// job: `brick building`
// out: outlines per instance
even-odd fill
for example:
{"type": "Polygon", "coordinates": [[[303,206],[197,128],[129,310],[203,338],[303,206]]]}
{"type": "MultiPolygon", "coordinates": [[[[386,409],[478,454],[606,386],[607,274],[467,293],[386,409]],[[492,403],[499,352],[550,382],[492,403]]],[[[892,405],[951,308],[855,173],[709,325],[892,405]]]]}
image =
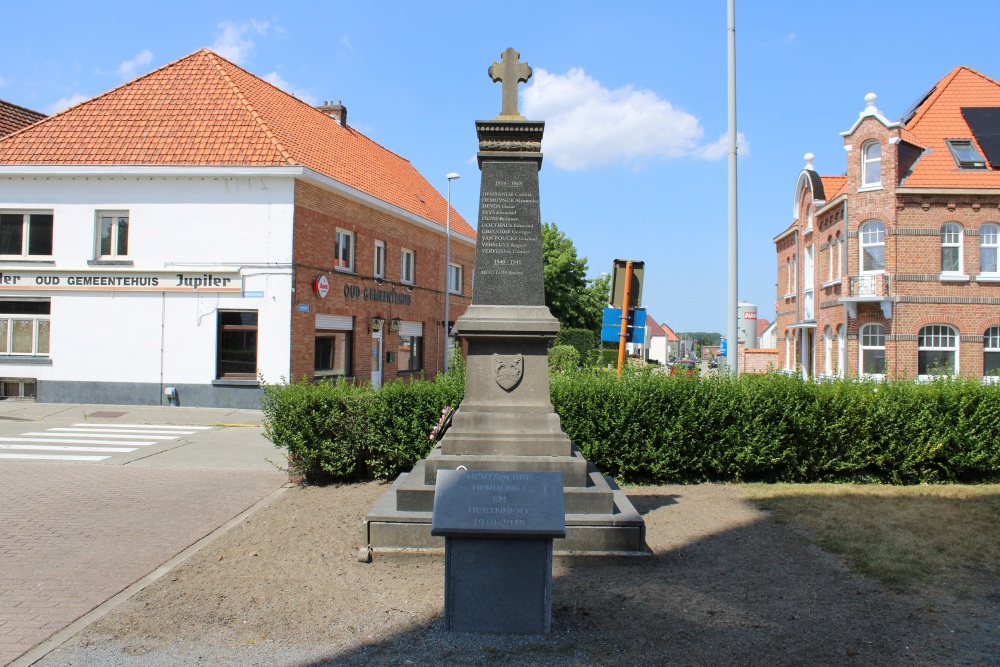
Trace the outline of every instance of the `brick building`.
{"type": "Polygon", "coordinates": [[[451,265],[446,267],[447,202],[410,163],[351,128],[340,103],[313,108],[208,50],[201,50],[72,108],[0,138],[0,389],[49,401],[254,407],[259,404],[258,374],[267,380],[344,377],[375,384],[439,371],[445,348],[443,320],[446,281],[454,321],[470,302],[476,233],[455,210],[451,211],[451,265]]]}
{"type": "Polygon", "coordinates": [[[877,109],[875,94],[866,95],[866,107],[843,137],[846,154],[846,176],[821,176],[814,170],[812,153],[796,180],[792,224],[774,239],[777,253],[777,343],[781,367],[807,377],[856,376],[926,378],[941,374],[989,378],[1000,375],[1000,273],[998,269],[998,232],[1000,228],[1000,83],[966,67],[956,67],[893,123],[877,109]]]}

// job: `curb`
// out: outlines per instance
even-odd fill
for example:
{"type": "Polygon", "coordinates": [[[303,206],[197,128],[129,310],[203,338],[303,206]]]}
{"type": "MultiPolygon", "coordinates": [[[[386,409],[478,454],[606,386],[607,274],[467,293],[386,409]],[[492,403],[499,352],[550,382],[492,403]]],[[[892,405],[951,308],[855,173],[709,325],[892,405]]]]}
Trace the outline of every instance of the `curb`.
{"type": "Polygon", "coordinates": [[[265,507],[295,484],[286,483],[239,514],[183,550],[145,576],[135,582],[71,623],[67,626],[7,665],[7,667],[30,667],[67,642],[75,636],[156,581],[163,577],[257,511],[265,507]]]}

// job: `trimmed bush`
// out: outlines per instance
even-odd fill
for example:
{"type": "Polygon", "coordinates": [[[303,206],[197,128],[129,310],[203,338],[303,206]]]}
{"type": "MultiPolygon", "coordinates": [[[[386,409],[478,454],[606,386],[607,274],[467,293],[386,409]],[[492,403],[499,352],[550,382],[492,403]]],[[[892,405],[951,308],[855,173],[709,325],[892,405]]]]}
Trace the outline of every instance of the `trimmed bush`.
{"type": "Polygon", "coordinates": [[[558,345],[549,349],[548,354],[548,367],[550,373],[572,373],[578,370],[580,363],[580,356],[576,348],[568,345],[558,345]]]}
{"type": "Polygon", "coordinates": [[[586,360],[595,347],[596,343],[594,332],[588,329],[564,328],[559,331],[553,342],[553,346],[561,346],[566,345],[574,347],[578,352],[580,360],[586,360]]]}
{"type": "MultiPolygon", "coordinates": [[[[620,380],[615,372],[589,371],[551,375],[551,398],[568,436],[598,468],[621,482],[692,483],[708,481],[935,483],[1000,482],[1000,388],[969,380],[946,380],[923,384],[901,381],[877,383],[846,381],[814,383],[778,374],[691,378],[628,368],[620,380]]],[[[389,383],[379,391],[341,383],[286,383],[264,386],[265,436],[287,451],[294,470],[314,482],[395,477],[426,456],[433,444],[429,437],[445,406],[457,407],[464,392],[462,366],[436,380],[389,383]]]]}

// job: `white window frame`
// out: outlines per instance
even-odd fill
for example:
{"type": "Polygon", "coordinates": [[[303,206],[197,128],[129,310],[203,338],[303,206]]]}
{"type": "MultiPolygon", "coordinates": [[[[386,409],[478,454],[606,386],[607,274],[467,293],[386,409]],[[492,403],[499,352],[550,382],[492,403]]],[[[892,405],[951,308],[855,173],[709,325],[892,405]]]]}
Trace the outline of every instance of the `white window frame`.
{"type": "Polygon", "coordinates": [[[373,277],[381,279],[385,278],[385,268],[386,246],[385,241],[376,241],[374,246],[373,265],[373,277]]]}
{"type": "Polygon", "coordinates": [[[925,380],[943,376],[956,376],[960,367],[959,362],[959,332],[954,326],[943,324],[937,324],[923,326],[918,333],[918,379],[925,380]],[[954,362],[950,373],[920,373],[920,352],[954,352],[954,362]]]}
{"type": "Polygon", "coordinates": [[[448,289],[451,294],[462,294],[463,276],[463,268],[460,264],[454,263],[450,263],[448,266],[448,289]]]}
{"type": "MultiPolygon", "coordinates": [[[[0,313],[0,330],[5,329],[5,335],[0,334],[0,357],[11,357],[15,358],[32,357],[49,357],[51,348],[51,315],[39,313],[17,314],[0,313]],[[31,323],[31,340],[32,346],[30,351],[13,352],[14,321],[27,321],[31,323]],[[41,332],[40,322],[45,322],[49,333],[48,348],[40,351],[39,336],[41,332]]],[[[25,300],[5,300],[5,303],[13,303],[21,302],[25,300]]],[[[45,300],[41,303],[47,303],[51,306],[49,300],[45,300]]],[[[36,299],[27,301],[38,303],[36,299]]]]}
{"type": "Polygon", "coordinates": [[[1000,326],[993,326],[985,331],[983,337],[983,380],[992,383],[1000,383],[1000,375],[986,375],[986,354],[995,354],[1000,355],[1000,326]]]}
{"type": "Polygon", "coordinates": [[[794,360],[792,356],[792,336],[790,332],[786,332],[785,341],[785,369],[792,372],[794,369],[794,360]]]}
{"type": "MultiPolygon", "coordinates": [[[[828,268],[827,275],[827,282],[832,282],[834,279],[834,238],[830,237],[827,242],[826,259],[828,268]]],[[[821,264],[823,261],[822,256],[823,254],[821,250],[821,264]]]]}
{"type": "Polygon", "coordinates": [[[845,377],[846,355],[846,339],[845,326],[841,324],[837,326],[836,332],[837,354],[836,375],[841,378],[845,377]]]}
{"type": "Polygon", "coordinates": [[[33,210],[15,209],[13,210],[0,210],[0,214],[15,216],[21,216],[21,249],[19,253],[6,254],[0,255],[0,258],[14,258],[21,259],[23,258],[44,260],[52,257],[51,249],[48,254],[29,254],[29,249],[31,216],[38,215],[45,215],[53,217],[53,236],[52,243],[54,246],[54,213],[50,210],[33,210]]]}
{"type": "Polygon", "coordinates": [[[842,277],[842,272],[843,258],[842,254],[843,250],[843,241],[839,232],[835,235],[836,253],[836,270],[835,279],[840,280],[842,277]]]}
{"type": "Polygon", "coordinates": [[[864,352],[868,350],[882,350],[883,358],[883,364],[885,364],[885,330],[883,325],[875,323],[869,323],[861,326],[858,333],[858,377],[879,380],[884,377],[884,373],[869,373],[864,370],[864,352]]]}
{"type": "Polygon", "coordinates": [[[413,250],[405,249],[401,249],[400,274],[400,279],[402,283],[415,284],[415,254],[413,250]]]}
{"type": "Polygon", "coordinates": [[[881,175],[881,144],[876,140],[864,143],[861,150],[862,172],[861,186],[858,190],[877,189],[882,186],[881,175]],[[873,174],[872,165],[878,165],[877,174],[877,180],[871,178],[873,174]],[[876,149],[877,155],[871,157],[872,149],[876,149]]]}
{"type": "Polygon", "coordinates": [[[790,295],[793,294],[792,283],[793,270],[792,265],[792,260],[790,256],[786,262],[787,281],[786,282],[786,295],[790,295]]]}
{"type": "Polygon", "coordinates": [[[946,222],[941,227],[941,276],[964,276],[963,237],[964,233],[961,225],[956,222],[946,222]],[[957,268],[945,270],[945,252],[950,249],[957,250],[957,268]]]}
{"type": "Polygon", "coordinates": [[[883,222],[879,220],[868,220],[859,227],[859,239],[860,251],[858,254],[859,270],[859,274],[866,275],[885,273],[885,226],[883,222]],[[881,260],[881,267],[865,269],[865,252],[868,247],[882,247],[881,260]]]}
{"type": "Polygon", "coordinates": [[[833,338],[832,329],[829,325],[824,328],[825,372],[826,377],[832,377],[834,373],[833,356],[833,338]]]}
{"type": "Polygon", "coordinates": [[[815,278],[814,271],[814,248],[811,244],[805,248],[804,261],[804,281],[803,290],[812,290],[814,287],[815,278]]]}
{"type": "Polygon", "coordinates": [[[98,210],[96,214],[95,258],[99,260],[115,260],[126,259],[129,255],[129,241],[131,223],[129,210],[98,210]],[[105,253],[102,249],[103,227],[104,218],[111,218],[111,235],[109,241],[109,252],[105,253]],[[121,218],[125,218],[126,235],[124,252],[119,252],[120,226],[121,218]]]}
{"type": "Polygon", "coordinates": [[[980,228],[980,262],[979,275],[989,277],[1000,277],[1000,226],[993,223],[983,224],[980,228]],[[983,259],[985,250],[992,253],[993,259],[994,271],[985,271],[983,259]]]}
{"type": "Polygon", "coordinates": [[[333,267],[335,271],[350,272],[354,273],[355,260],[356,237],[354,232],[346,229],[338,228],[335,230],[333,267]],[[344,239],[349,239],[348,247],[345,249],[344,239]]]}

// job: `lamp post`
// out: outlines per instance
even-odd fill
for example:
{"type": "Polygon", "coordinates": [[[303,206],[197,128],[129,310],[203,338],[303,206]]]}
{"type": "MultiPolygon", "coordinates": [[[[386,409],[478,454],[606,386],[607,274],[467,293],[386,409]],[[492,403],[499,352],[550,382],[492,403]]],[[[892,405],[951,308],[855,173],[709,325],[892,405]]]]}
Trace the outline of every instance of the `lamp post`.
{"type": "Polygon", "coordinates": [[[450,287],[449,283],[450,265],[450,232],[451,206],[451,190],[452,182],[460,177],[458,173],[451,172],[446,175],[448,183],[447,192],[446,233],[446,256],[445,279],[444,304],[444,339],[443,364],[444,372],[448,373],[449,337],[449,297],[450,287]]]}

